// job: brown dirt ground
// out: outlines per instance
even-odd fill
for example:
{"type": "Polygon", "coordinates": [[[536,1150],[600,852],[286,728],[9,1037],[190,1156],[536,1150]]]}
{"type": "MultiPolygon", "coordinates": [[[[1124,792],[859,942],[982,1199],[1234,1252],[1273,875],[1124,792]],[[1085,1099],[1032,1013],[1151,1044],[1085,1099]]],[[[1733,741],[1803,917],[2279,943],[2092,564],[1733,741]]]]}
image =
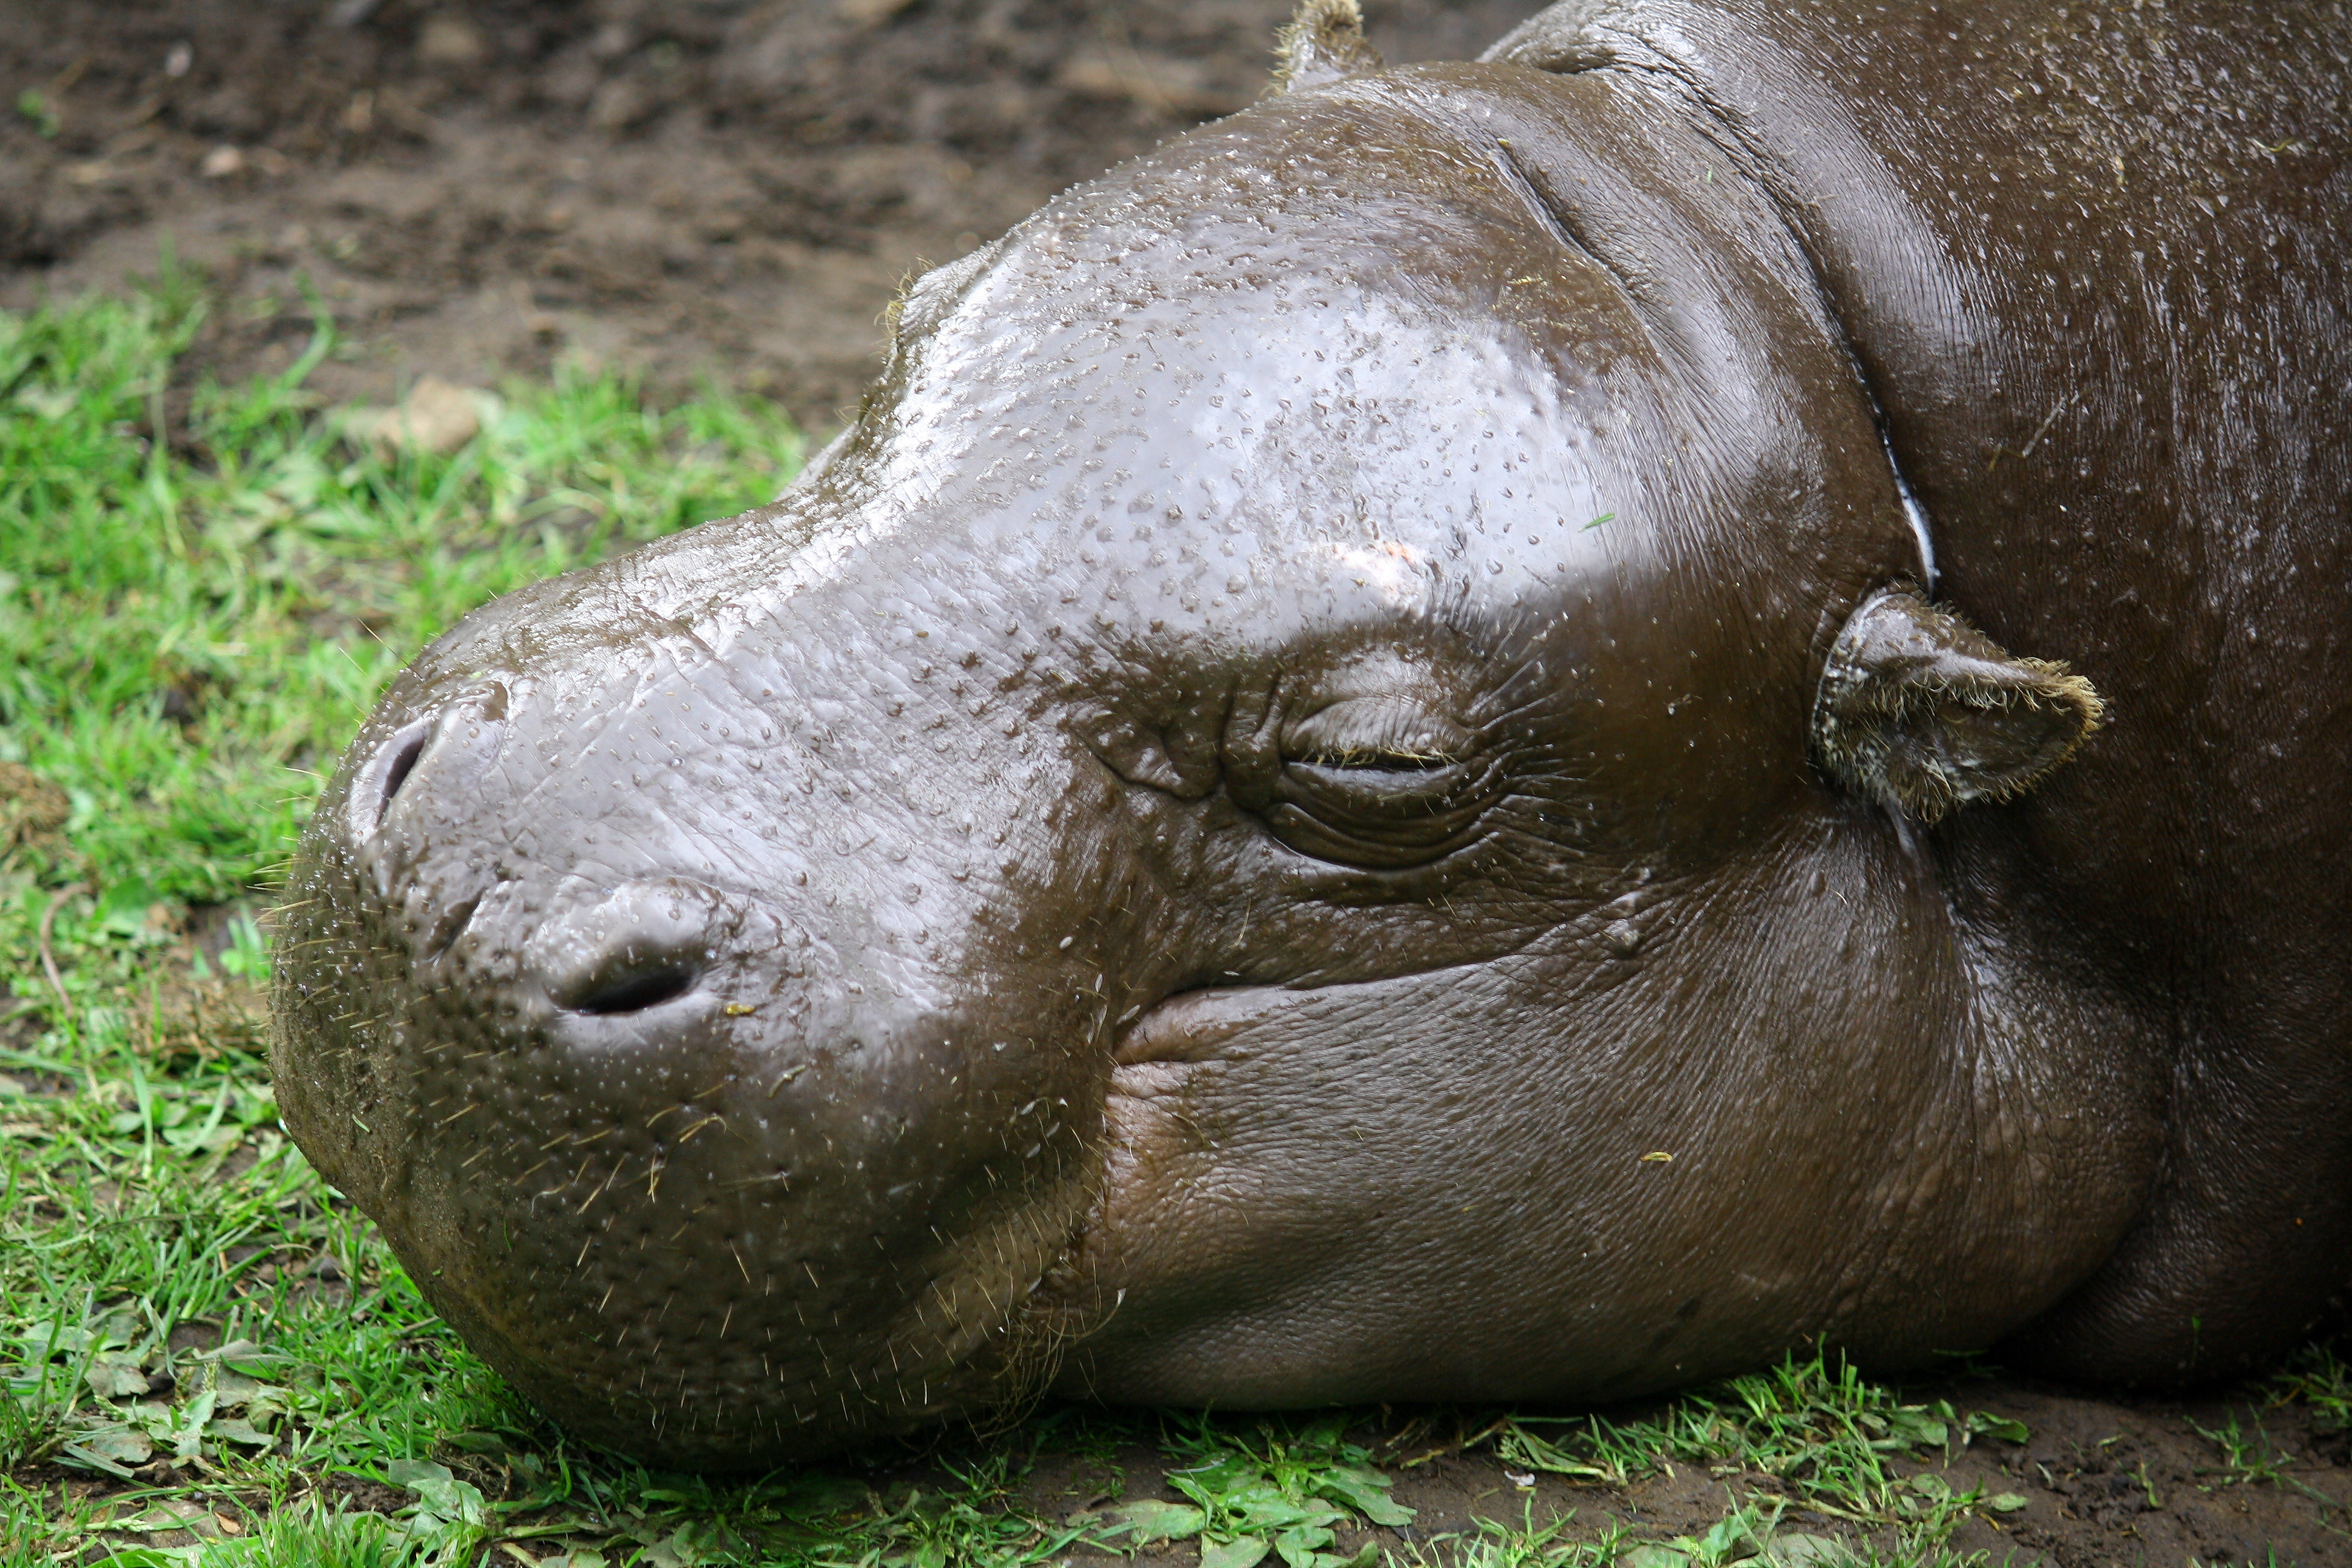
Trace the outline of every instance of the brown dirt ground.
{"type": "MultiPolygon", "coordinates": [[[[2002,1515],[1970,1514],[1947,1543],[1958,1554],[1983,1552],[1988,1564],[2054,1568],[2345,1568],[2352,1563],[2352,1433],[2315,1420],[2306,1406],[2266,1404],[2252,1389],[2193,1399],[2147,1399],[2093,1394],[2032,1380],[1997,1376],[1906,1388],[1905,1396],[2021,1420],[2032,1435],[2024,1445],[1980,1437],[1943,1462],[1904,1462],[1891,1468],[1906,1477],[1933,1470],[1954,1490],[2021,1494],[2028,1506],[2002,1515]],[[2232,1421],[2274,1459],[2278,1479],[2248,1483],[2222,1467],[2221,1449],[2196,1429],[2220,1433],[2232,1421]]],[[[1513,1475],[1491,1453],[1461,1446],[1485,1431],[1497,1412],[1467,1410],[1397,1416],[1352,1432],[1397,1478],[1394,1498],[1419,1511],[1411,1527],[1343,1534],[1334,1549],[1350,1552],[1368,1538],[1409,1561],[1415,1546],[1444,1560],[1433,1537],[1475,1538],[1479,1519],[1520,1529],[1572,1514],[1561,1541],[1594,1540],[1618,1522],[1645,1542],[1700,1535],[1741,1502],[1788,1499],[1780,1530],[1895,1548],[1892,1531],[1868,1531],[1804,1508],[1796,1488],[1769,1476],[1678,1465],[1625,1486],[1580,1485],[1542,1473],[1513,1475]]],[[[1117,1497],[1186,1500],[1161,1481],[1157,1447],[1136,1440],[1108,1459],[1045,1456],[1022,1490],[1041,1513],[1055,1517],[1117,1497]]],[[[1191,1568],[1198,1549],[1186,1542],[1139,1554],[1144,1568],[1191,1568]]],[[[1653,1413],[1639,1407],[1608,1413],[1623,1420],[1653,1413]]],[[[924,1484],[923,1471],[882,1480],[924,1484]]]]}
{"type": "MultiPolygon", "coordinates": [[[[1058,189],[1259,94],[1288,0],[496,0],[439,9],[415,0],[5,0],[0,12],[0,306],[18,307],[153,272],[163,247],[210,276],[220,296],[197,358],[223,376],[281,368],[309,339],[303,279],[319,288],[348,339],[316,383],[330,398],[383,401],[420,374],[477,384],[543,372],[562,355],[643,368],[659,386],[709,375],[778,396],[816,429],[831,427],[878,365],[877,317],[910,264],[950,259],[1009,226],[1058,189]]],[[[1528,0],[1375,0],[1371,31],[1394,60],[1471,54],[1535,7],[1528,0]]]]}
{"type": "MultiPolygon", "coordinates": [[[[779,397],[815,430],[831,426],[877,366],[877,315],[909,265],[951,258],[1000,232],[1059,188],[1257,96],[1286,0],[495,0],[437,8],[420,0],[0,0],[0,307],[126,286],[170,252],[205,275],[215,301],[194,359],[222,378],[281,369],[310,336],[306,282],[336,317],[345,346],[315,382],[329,399],[383,401],[425,373],[475,384],[543,373],[563,358],[635,367],[662,389],[709,377],[779,397]]],[[[1967,1523],[1954,1544],[2062,1568],[2220,1563],[2352,1565],[2347,1436],[2315,1428],[2303,1407],[2261,1408],[2251,1395],[2179,1402],[2088,1395],[2038,1383],[1994,1379],[1931,1392],[2025,1421],[2030,1444],[1979,1443],[1951,1466],[1953,1482],[2024,1493],[2031,1505],[2000,1521],[1967,1523]],[[2216,1429],[2232,1415],[2280,1452],[2284,1482],[2234,1483],[2190,1423],[2216,1429]]],[[[1706,1527],[1746,1479],[1683,1468],[1621,1489],[1514,1485],[1490,1455],[1446,1453],[1402,1471],[1399,1496],[1423,1511],[1408,1540],[1573,1508],[1579,1537],[1624,1519],[1653,1538],[1706,1527]]],[[[1370,0],[1370,33],[1392,61],[1471,54],[1533,8],[1532,0],[1370,0]]],[[[1075,1508],[1105,1489],[1100,1468],[1049,1458],[1029,1486],[1041,1506],[1075,1508]]],[[[1137,1442],[1116,1458],[1129,1496],[1164,1495],[1152,1447],[1137,1442]]],[[[1839,1532],[1792,1508],[1792,1527],[1839,1532]]]]}

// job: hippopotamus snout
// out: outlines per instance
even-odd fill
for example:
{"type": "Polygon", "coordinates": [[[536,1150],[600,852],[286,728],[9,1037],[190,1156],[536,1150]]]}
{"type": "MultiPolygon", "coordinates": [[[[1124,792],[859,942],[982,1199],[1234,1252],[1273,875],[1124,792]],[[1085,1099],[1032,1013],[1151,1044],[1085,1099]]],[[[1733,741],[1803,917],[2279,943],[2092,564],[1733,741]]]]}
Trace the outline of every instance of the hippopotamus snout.
{"type": "Polygon", "coordinates": [[[1089,1150],[1107,1059],[1073,1048],[1100,1026],[1100,997],[1074,984],[1045,1002],[961,981],[984,910],[906,849],[889,822],[827,838],[822,861],[793,812],[781,735],[797,718],[788,689],[706,689],[655,661],[625,660],[587,680],[534,667],[530,649],[499,646],[499,605],[389,697],[313,819],[289,925],[280,1060],[287,1118],[325,1171],[384,1226],[432,1300],[500,1369],[545,1406],[610,1441],[789,1450],[936,1415],[1024,1361],[1029,1297],[1066,1252],[1092,1188],[1089,1150]],[[675,1412],[723,1409],[730,1436],[678,1430],[675,1412]],[[714,791],[712,753],[723,752],[733,784],[714,791]]]}
{"type": "Polygon", "coordinates": [[[747,911],[714,888],[680,879],[575,884],[548,899],[490,868],[460,866],[454,876],[439,875],[429,851],[459,831],[486,753],[496,752],[510,694],[495,680],[464,689],[399,726],[357,764],[342,826],[348,840],[369,868],[378,896],[401,907],[418,957],[429,963],[446,958],[475,980],[505,974],[513,1015],[542,1023],[551,1013],[618,1018],[687,1001],[742,936],[747,911]]]}

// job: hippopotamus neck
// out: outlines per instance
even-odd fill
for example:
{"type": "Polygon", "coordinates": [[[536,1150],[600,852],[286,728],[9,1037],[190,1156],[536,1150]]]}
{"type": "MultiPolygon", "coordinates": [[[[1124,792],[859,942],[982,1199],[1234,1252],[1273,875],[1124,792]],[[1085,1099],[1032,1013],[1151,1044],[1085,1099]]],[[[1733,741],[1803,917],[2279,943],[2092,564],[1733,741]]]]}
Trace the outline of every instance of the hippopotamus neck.
{"type": "Polygon", "coordinates": [[[1774,197],[1811,266],[1931,535],[1939,590],[2003,643],[2063,651],[2111,698],[2116,722],[2077,766],[2011,810],[1956,821],[1937,838],[1956,910],[2129,1005],[2157,1038],[2136,1098],[2179,1093],[2169,1179],[2114,1263],[2034,1343],[2107,1367],[2196,1359],[2189,1329],[2168,1349],[2116,1321],[2158,1300],[2230,1300],[2249,1322],[2296,1292],[2214,1285],[2243,1259],[2190,1231],[2218,1208],[2300,1228],[2299,1192],[2343,1178],[2347,1152],[2329,1109],[2347,1091],[2343,1024],[2352,984],[2304,911],[2347,907],[2352,884],[2329,827],[2352,814],[2352,747],[2341,718],[2295,710],[2283,693],[2346,690],[2341,585],[2352,573],[2341,471],[2305,451],[2308,430],[2352,426],[2352,265],[2339,235],[2347,200],[2338,100],[2343,24],[2297,7],[2170,5],[2158,33],[2134,16],[2021,5],[1885,10],[1871,26],[1826,4],[1635,1],[1554,6],[1488,53],[1559,72],[1618,71],[1684,99],[1695,121],[1774,197]],[[2239,1151],[2226,1164],[2185,1152],[2196,1142],[2239,1151]],[[2231,742],[2263,715],[2264,747],[2231,742]],[[2226,1067],[2199,1042],[2231,1039],[2226,1067]]]}

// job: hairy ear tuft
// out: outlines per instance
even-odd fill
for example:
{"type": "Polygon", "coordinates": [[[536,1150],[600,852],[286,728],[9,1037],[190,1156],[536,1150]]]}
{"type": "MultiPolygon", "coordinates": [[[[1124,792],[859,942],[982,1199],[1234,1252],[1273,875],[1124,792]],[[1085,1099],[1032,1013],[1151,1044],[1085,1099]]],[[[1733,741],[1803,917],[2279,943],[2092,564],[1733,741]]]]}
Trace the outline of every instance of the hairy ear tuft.
{"type": "Polygon", "coordinates": [[[1277,67],[1269,91],[1269,96],[1311,88],[1350,78],[1374,74],[1386,68],[1381,55],[1365,41],[1361,15],[1357,0],[1302,0],[1290,23],[1280,29],[1276,37],[1277,67]]]}
{"type": "Polygon", "coordinates": [[[1865,599],[1848,620],[1825,663],[1812,711],[1812,752],[1824,772],[1848,788],[1929,825],[1974,800],[2006,799],[2029,790],[2066,762],[2104,718],[2105,703],[2091,683],[2059,663],[2011,655],[1952,611],[1932,605],[1907,585],[1880,590],[1865,599]]]}

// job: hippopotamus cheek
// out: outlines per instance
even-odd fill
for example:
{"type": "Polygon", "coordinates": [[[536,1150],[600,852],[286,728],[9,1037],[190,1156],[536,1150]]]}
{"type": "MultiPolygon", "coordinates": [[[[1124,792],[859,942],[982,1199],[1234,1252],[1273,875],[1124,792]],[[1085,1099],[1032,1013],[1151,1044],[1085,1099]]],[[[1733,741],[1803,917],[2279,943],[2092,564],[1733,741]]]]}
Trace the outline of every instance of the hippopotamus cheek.
{"type": "MultiPolygon", "coordinates": [[[[1439,1397],[1444,1387],[1515,1386],[1526,1370],[1512,1344],[1517,1323],[1558,1321],[1558,1299],[1606,1296],[1622,1266],[1600,1256],[1613,1237],[1675,1229],[1667,1183],[1641,1179],[1664,1168],[1639,1163],[1659,1127],[1688,1120],[1680,1095],[1629,1066],[1616,1027],[1572,1035],[1527,1019],[1526,995],[1570,983],[1524,965],[1485,964],[1314,991],[1237,990],[1184,999],[1181,1025],[1140,1044],[1155,1056],[1118,1066],[1110,1100],[1105,1200],[1087,1241],[1094,1279],[1106,1298],[1125,1302],[1081,1351],[1070,1384],[1118,1400],[1179,1401],[1219,1397],[1281,1406],[1381,1396],[1439,1397]],[[1462,1270],[1464,1255],[1512,1259],[1510,1268],[1462,1270]],[[1532,1072],[1541,1090],[1504,1081],[1532,1072]],[[1461,1064],[1474,1059],[1488,1070],[1466,1079],[1461,1064]]],[[[1637,1338],[1601,1333],[1592,1350],[1601,1384],[1645,1353],[1637,1338]]]]}

